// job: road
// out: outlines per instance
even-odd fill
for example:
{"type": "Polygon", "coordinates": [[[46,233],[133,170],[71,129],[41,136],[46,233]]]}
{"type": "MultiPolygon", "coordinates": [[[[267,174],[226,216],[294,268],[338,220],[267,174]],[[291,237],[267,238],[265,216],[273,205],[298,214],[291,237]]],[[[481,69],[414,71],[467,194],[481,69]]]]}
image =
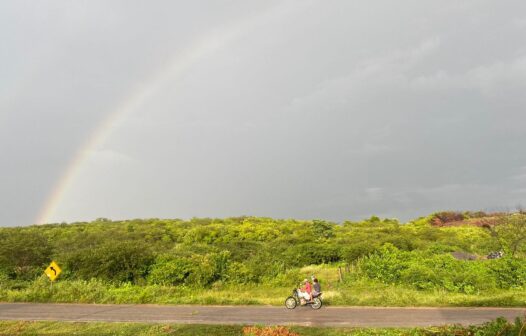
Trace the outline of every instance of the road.
{"type": "Polygon", "coordinates": [[[513,320],[516,316],[525,316],[526,308],[390,308],[368,307],[324,307],[317,311],[313,310],[309,307],[299,307],[294,310],[288,310],[283,307],[261,306],[200,306],[186,305],[180,306],[158,305],[112,305],[90,304],[50,304],[28,303],[0,303],[0,320],[29,320],[130,322],[172,323],[199,324],[238,324],[287,325],[349,327],[357,326],[364,327],[402,327],[435,326],[447,324],[480,324],[500,316],[513,320]]]}

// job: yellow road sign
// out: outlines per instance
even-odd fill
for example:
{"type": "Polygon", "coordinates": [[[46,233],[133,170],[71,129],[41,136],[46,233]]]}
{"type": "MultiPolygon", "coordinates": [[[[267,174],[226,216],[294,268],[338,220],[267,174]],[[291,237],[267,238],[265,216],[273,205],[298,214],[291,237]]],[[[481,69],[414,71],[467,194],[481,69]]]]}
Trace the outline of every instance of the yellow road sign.
{"type": "Polygon", "coordinates": [[[61,272],[61,269],[55,261],[52,261],[50,265],[48,266],[44,272],[49,278],[52,281],[54,281],[58,276],[61,272]]]}

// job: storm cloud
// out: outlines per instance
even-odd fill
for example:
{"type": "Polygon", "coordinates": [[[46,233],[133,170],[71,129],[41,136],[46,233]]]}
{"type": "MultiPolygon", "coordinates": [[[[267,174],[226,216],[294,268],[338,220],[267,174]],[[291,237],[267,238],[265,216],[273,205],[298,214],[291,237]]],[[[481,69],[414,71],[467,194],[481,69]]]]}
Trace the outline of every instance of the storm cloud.
{"type": "Polygon", "coordinates": [[[0,5],[0,205],[0,225],[7,226],[49,222],[88,220],[100,217],[119,219],[143,217],[219,217],[245,215],[327,219],[337,221],[378,215],[406,220],[443,209],[478,210],[502,210],[526,203],[525,97],[526,87],[526,4],[522,1],[304,1],[194,1],[3,1],[0,5]]]}

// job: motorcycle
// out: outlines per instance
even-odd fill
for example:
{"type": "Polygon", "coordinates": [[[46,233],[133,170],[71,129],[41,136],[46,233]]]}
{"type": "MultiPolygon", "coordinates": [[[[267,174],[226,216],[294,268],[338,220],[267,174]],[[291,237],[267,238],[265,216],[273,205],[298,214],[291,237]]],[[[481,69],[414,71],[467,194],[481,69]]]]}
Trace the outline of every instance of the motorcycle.
{"type": "MultiPolygon", "coordinates": [[[[299,296],[298,289],[294,288],[292,292],[292,295],[288,297],[285,301],[285,305],[287,309],[292,309],[296,308],[300,303],[301,305],[301,300],[299,296]]],[[[306,301],[305,305],[310,305],[312,309],[320,309],[322,306],[322,302],[321,297],[322,293],[320,292],[314,297],[309,301],[306,301]]]]}

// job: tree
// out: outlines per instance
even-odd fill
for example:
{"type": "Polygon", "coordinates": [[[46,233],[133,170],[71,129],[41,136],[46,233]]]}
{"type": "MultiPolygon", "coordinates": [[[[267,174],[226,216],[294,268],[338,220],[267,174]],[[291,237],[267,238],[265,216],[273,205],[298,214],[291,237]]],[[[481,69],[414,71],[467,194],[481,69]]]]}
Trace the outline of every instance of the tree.
{"type": "Polygon", "coordinates": [[[43,271],[45,264],[49,262],[52,251],[51,247],[47,239],[39,232],[17,229],[0,236],[0,266],[6,269],[9,274],[13,277],[21,279],[29,279],[34,277],[40,270],[43,271]]]}
{"type": "Polygon", "coordinates": [[[517,213],[514,213],[500,218],[493,223],[488,223],[484,224],[484,227],[489,230],[494,239],[497,241],[502,250],[511,254],[511,256],[515,256],[518,251],[523,251],[526,244],[526,214],[521,212],[517,213]]]}
{"type": "Polygon", "coordinates": [[[67,257],[65,266],[70,274],[74,277],[86,279],[97,278],[103,279],[108,281],[123,282],[132,282],[136,283],[147,275],[149,267],[154,261],[153,256],[149,248],[142,243],[129,241],[110,241],[95,247],[76,251],[67,257]]]}
{"type": "Polygon", "coordinates": [[[333,227],[334,229],[335,224],[326,221],[320,220],[313,220],[312,223],[312,229],[316,238],[330,238],[334,236],[333,227]]]}

